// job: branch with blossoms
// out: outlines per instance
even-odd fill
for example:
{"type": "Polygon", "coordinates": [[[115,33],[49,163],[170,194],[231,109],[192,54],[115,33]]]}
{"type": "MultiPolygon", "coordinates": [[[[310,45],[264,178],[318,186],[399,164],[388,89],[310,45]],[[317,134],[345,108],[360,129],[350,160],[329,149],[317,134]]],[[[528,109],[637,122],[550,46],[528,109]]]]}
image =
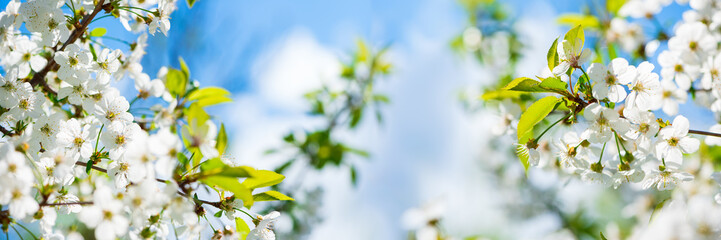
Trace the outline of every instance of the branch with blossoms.
{"type": "Polygon", "coordinates": [[[179,68],[164,67],[154,80],[139,66],[147,45],[147,34],[167,33],[170,27],[169,17],[177,8],[175,0],[164,0],[143,3],[117,0],[80,1],[74,0],[34,0],[26,2],[10,1],[0,16],[0,64],[5,74],[0,77],[0,130],[3,134],[0,148],[0,221],[3,231],[22,229],[36,238],[78,235],[77,224],[82,223],[99,239],[130,238],[164,238],[171,234],[178,238],[194,238],[202,236],[204,229],[210,227],[212,236],[248,239],[275,239],[271,224],[280,213],[271,210],[264,216],[252,213],[251,209],[257,201],[293,201],[291,197],[277,191],[267,189],[283,181],[285,176],[272,171],[237,165],[224,157],[229,142],[225,127],[206,112],[207,107],[232,101],[227,90],[216,87],[203,87],[191,77],[190,70],[181,58],[179,68]],[[96,21],[115,18],[129,31],[140,34],[135,42],[115,38],[102,27],[91,28],[96,21]],[[137,95],[130,103],[110,82],[134,80],[137,95]],[[70,216],[74,223],[71,227],[55,224],[58,212],[70,216]],[[114,39],[127,44],[127,48],[112,49],[102,43],[102,39],[114,39]],[[23,224],[39,221],[40,231],[35,233],[23,224]],[[213,211],[214,222],[222,224],[217,229],[207,215],[213,211]],[[159,104],[148,108],[150,102],[159,104]]]}

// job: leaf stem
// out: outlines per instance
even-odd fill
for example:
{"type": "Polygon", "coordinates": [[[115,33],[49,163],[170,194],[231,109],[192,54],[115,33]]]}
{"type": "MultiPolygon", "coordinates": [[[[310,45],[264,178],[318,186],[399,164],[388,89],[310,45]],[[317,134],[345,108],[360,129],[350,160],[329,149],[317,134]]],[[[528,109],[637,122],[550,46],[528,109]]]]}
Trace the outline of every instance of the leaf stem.
{"type": "Polygon", "coordinates": [[[555,122],[552,124],[541,133],[536,139],[537,140],[538,140],[549,130],[557,124],[563,120],[566,119],[571,116],[572,113],[570,113],[565,116],[559,119],[555,122]]]}

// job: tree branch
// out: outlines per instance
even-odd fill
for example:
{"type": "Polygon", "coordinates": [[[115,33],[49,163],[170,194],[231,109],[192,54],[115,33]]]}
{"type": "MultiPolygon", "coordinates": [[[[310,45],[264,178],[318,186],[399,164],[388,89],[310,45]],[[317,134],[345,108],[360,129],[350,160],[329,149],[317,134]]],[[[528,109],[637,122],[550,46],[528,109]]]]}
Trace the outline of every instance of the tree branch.
{"type": "Polygon", "coordinates": [[[697,130],[689,130],[688,133],[693,134],[703,135],[717,137],[721,137],[721,133],[716,133],[703,131],[697,130]]]}

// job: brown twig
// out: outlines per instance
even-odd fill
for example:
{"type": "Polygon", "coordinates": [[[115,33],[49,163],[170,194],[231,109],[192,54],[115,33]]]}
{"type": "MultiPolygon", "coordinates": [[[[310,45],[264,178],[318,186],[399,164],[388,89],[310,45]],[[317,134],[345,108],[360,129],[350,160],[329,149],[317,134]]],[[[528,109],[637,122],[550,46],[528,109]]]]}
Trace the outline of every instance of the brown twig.
{"type": "Polygon", "coordinates": [[[716,133],[703,131],[697,130],[689,130],[688,133],[693,134],[703,135],[717,137],[721,137],[721,133],[716,133]]]}

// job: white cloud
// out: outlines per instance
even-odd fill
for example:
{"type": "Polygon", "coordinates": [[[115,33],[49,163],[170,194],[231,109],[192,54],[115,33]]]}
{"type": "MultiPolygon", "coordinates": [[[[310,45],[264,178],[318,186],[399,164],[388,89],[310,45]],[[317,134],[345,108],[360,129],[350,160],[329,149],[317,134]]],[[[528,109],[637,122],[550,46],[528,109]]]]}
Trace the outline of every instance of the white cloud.
{"type": "Polygon", "coordinates": [[[259,93],[261,98],[272,107],[288,111],[302,111],[307,107],[302,98],[303,94],[320,87],[324,83],[336,82],[341,71],[341,67],[335,54],[318,43],[309,31],[302,29],[296,29],[281,40],[271,45],[256,61],[252,67],[251,78],[259,93]]]}

